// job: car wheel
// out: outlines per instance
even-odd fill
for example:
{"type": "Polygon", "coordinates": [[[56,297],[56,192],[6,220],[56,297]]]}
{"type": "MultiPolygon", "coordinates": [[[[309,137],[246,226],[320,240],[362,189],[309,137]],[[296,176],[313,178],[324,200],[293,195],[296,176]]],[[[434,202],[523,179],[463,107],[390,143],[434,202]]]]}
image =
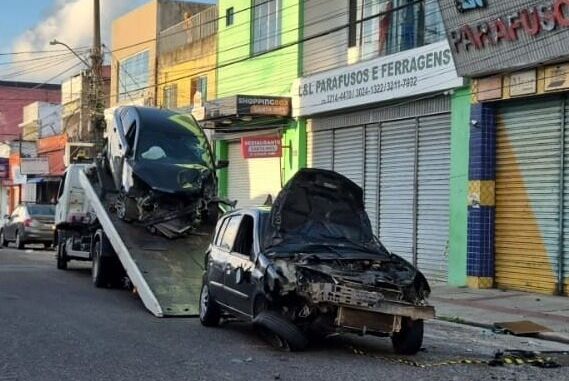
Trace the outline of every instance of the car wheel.
{"type": "Polygon", "coordinates": [[[61,232],[59,235],[58,233],[58,241],[56,258],[57,262],[57,269],[63,270],[67,270],[68,260],[65,245],[65,238],[61,236],[61,232]]]}
{"type": "Polygon", "coordinates": [[[199,315],[201,324],[207,327],[211,327],[218,326],[221,318],[221,312],[219,307],[214,300],[211,295],[209,291],[209,287],[206,282],[204,282],[201,291],[200,296],[199,315]]]}
{"type": "Polygon", "coordinates": [[[403,318],[402,322],[401,331],[393,334],[392,339],[393,347],[396,353],[404,355],[415,355],[421,348],[423,340],[424,328],[424,320],[413,320],[409,318],[403,318]]]}
{"type": "Polygon", "coordinates": [[[95,287],[100,288],[104,288],[108,286],[108,282],[109,270],[107,264],[106,258],[102,257],[102,248],[101,239],[96,239],[94,246],[93,260],[92,267],[92,281],[95,287]]]}
{"type": "Polygon", "coordinates": [[[125,194],[122,191],[117,198],[116,207],[117,214],[118,218],[126,222],[129,222],[138,219],[138,208],[136,204],[136,201],[129,197],[125,194]]]}
{"type": "Polygon", "coordinates": [[[22,240],[20,232],[18,232],[20,231],[16,232],[16,236],[15,241],[16,248],[21,250],[24,249],[25,245],[23,241],[22,240]]]}
{"type": "Polygon", "coordinates": [[[8,245],[8,243],[5,238],[4,231],[2,230],[0,230],[0,246],[3,247],[7,247],[8,245]]]}
{"type": "Polygon", "coordinates": [[[274,311],[261,311],[253,320],[254,326],[259,329],[262,334],[272,345],[281,350],[288,351],[298,351],[302,350],[307,346],[308,342],[307,338],[297,326],[288,319],[279,313],[274,311]]]}

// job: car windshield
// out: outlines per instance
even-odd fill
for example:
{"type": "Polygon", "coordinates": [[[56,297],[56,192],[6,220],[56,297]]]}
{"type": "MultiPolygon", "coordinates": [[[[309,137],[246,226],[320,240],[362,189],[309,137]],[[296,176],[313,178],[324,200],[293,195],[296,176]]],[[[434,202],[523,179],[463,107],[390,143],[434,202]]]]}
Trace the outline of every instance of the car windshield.
{"type": "Polygon", "coordinates": [[[180,123],[171,117],[163,128],[158,128],[154,126],[143,125],[140,130],[137,151],[137,159],[172,164],[197,164],[209,167],[212,167],[212,160],[207,141],[205,136],[193,122],[187,118],[180,123]]]}
{"type": "Polygon", "coordinates": [[[28,212],[32,217],[37,216],[54,216],[55,214],[55,206],[51,205],[29,205],[27,206],[28,212]]]}

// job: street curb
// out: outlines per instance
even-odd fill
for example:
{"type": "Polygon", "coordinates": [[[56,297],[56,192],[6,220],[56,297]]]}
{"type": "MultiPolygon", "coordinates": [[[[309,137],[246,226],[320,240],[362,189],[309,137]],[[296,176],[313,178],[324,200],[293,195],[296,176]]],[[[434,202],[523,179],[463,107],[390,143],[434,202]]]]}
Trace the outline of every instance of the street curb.
{"type": "MultiPolygon", "coordinates": [[[[483,323],[467,320],[459,317],[454,317],[438,316],[434,319],[438,320],[456,324],[460,324],[465,325],[491,330],[495,327],[491,324],[483,323]]],[[[569,335],[565,335],[557,332],[545,332],[543,333],[539,333],[532,337],[547,341],[555,342],[569,345],[569,335]]],[[[522,335],[517,337],[523,337],[522,335]]]]}

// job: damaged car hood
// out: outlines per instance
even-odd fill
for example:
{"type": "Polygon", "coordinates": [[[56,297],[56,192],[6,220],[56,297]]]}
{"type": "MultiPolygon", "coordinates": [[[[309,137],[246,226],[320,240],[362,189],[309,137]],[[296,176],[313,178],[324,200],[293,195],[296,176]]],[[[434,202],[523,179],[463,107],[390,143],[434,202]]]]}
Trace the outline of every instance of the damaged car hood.
{"type": "Polygon", "coordinates": [[[197,164],[174,164],[155,161],[141,160],[131,164],[133,172],[137,176],[153,190],[165,193],[188,193],[201,192],[207,184],[213,185],[214,174],[212,170],[205,166],[197,164]]]}
{"type": "Polygon", "coordinates": [[[374,237],[369,219],[364,209],[363,192],[360,187],[345,177],[334,172],[320,169],[302,169],[288,182],[278,195],[271,209],[269,220],[265,234],[264,248],[273,248],[277,246],[328,242],[336,243],[349,242],[359,246],[374,245],[374,237]]]}

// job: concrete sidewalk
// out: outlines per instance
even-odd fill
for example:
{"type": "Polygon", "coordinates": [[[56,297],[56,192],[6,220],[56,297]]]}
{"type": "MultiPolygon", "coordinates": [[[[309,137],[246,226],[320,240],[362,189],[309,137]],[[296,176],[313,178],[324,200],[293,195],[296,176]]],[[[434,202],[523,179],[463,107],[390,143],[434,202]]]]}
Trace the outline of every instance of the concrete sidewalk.
{"type": "Polygon", "coordinates": [[[429,302],[435,306],[437,317],[441,319],[490,328],[497,322],[504,322],[524,320],[529,320],[549,328],[551,332],[537,334],[538,338],[562,342],[569,344],[569,297],[560,297],[514,291],[505,291],[493,289],[483,290],[464,288],[457,288],[436,285],[432,287],[432,292],[429,302]]]}

